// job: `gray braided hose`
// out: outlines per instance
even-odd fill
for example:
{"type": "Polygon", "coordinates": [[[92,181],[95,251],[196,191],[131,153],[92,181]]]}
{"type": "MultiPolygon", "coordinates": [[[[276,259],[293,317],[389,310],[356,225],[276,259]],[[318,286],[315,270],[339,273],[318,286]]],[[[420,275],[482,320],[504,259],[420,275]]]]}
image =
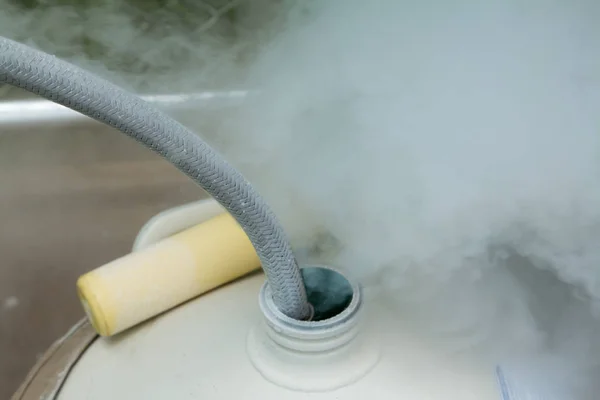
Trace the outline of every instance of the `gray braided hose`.
{"type": "Polygon", "coordinates": [[[0,36],[0,82],[21,88],[55,102],[117,129],[158,153],[195,181],[231,213],[247,234],[259,256],[273,294],[273,298],[280,311],[292,318],[300,320],[310,318],[311,308],[308,302],[301,273],[281,225],[272,211],[244,177],[201,139],[182,125],[136,96],[90,73],[57,58],[0,36]]]}

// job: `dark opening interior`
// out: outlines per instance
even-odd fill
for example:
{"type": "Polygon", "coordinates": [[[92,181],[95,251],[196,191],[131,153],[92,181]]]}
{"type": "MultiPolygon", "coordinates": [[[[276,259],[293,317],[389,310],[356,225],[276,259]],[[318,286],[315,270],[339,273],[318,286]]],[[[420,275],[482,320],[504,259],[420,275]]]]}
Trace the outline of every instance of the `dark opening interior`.
{"type": "Polygon", "coordinates": [[[306,267],[302,269],[303,279],[306,287],[308,300],[314,308],[314,314],[313,321],[321,321],[332,318],[344,311],[351,303],[353,296],[353,290],[352,286],[344,276],[337,272],[329,269],[318,267],[306,267]]]}

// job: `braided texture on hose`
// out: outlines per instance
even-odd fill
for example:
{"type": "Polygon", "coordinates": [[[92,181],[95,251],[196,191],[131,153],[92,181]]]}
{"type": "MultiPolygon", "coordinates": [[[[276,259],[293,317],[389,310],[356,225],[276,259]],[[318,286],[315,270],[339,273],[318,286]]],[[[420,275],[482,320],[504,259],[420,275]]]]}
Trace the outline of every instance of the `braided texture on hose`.
{"type": "Polygon", "coordinates": [[[259,256],[276,304],[283,313],[294,319],[306,319],[311,313],[300,271],[284,232],[276,217],[264,201],[245,178],[201,139],[182,125],[136,96],[92,74],[61,60],[0,36],[0,82],[16,86],[74,110],[117,129],[158,153],[195,181],[231,213],[247,234],[259,256]]]}

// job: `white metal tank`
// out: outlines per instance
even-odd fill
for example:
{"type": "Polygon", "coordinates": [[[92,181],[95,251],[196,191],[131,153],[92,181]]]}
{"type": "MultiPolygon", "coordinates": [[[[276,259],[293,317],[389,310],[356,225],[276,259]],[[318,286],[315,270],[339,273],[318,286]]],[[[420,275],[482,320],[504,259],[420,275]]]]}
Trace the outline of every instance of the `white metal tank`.
{"type": "MultiPolygon", "coordinates": [[[[351,295],[343,310],[318,322],[306,323],[288,319],[269,303],[262,273],[253,274],[197,298],[143,324],[110,338],[98,337],[87,322],[82,322],[53,347],[36,368],[14,398],[20,400],[58,399],[62,400],[207,399],[332,399],[497,400],[502,397],[495,370],[476,361],[450,357],[436,351],[432,344],[416,335],[393,314],[383,300],[372,297],[334,270],[314,268],[320,275],[340,280],[351,295]]],[[[142,230],[135,243],[136,249],[144,248],[171,234],[208,219],[223,211],[214,201],[210,200],[162,213],[152,220],[142,230]]]]}

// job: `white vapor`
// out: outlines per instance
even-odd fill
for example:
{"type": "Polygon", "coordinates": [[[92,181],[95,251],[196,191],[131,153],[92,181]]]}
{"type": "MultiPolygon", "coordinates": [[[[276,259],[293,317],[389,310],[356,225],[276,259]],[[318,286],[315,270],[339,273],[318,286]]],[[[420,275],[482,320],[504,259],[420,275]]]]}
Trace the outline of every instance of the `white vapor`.
{"type": "Polygon", "coordinates": [[[253,66],[249,84],[264,91],[227,124],[227,154],[261,190],[277,211],[297,246],[304,246],[326,231],[339,245],[324,258],[377,285],[396,301],[400,315],[454,349],[474,351],[496,360],[548,370],[549,379],[563,381],[571,399],[587,399],[600,389],[600,326],[597,307],[600,296],[600,46],[600,3],[593,1],[454,1],[334,0],[310,3],[262,54],[253,66]]]}

